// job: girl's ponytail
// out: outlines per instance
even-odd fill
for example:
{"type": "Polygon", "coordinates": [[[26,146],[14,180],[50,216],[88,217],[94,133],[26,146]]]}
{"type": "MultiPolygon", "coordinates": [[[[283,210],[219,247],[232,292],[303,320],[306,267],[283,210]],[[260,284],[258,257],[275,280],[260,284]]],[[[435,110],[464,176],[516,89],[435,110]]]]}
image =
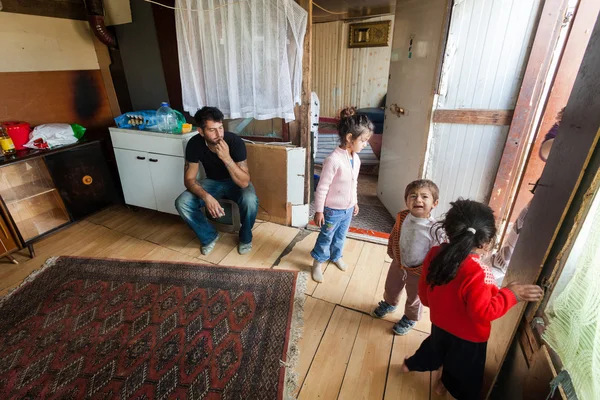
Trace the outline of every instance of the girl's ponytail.
{"type": "Polygon", "coordinates": [[[352,140],[357,139],[362,134],[366,132],[373,132],[374,126],[366,114],[359,114],[355,107],[346,107],[341,110],[339,114],[338,133],[341,145],[345,147],[347,140],[347,135],[349,132],[352,136],[352,140]]]}
{"type": "Polygon", "coordinates": [[[444,229],[450,243],[442,245],[440,251],[431,262],[426,279],[431,287],[443,285],[454,279],[462,262],[468,257],[473,248],[481,248],[494,239],[496,233],[495,220],[492,209],[488,206],[474,201],[460,199],[455,202],[451,203],[452,207],[448,212],[440,228],[444,229]]]}

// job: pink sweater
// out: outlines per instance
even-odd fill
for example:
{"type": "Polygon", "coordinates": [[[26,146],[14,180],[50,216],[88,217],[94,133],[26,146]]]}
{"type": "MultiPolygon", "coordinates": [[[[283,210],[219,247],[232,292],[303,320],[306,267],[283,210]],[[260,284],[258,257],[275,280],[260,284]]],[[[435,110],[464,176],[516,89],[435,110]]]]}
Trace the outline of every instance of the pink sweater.
{"type": "Polygon", "coordinates": [[[357,204],[357,181],[361,163],[358,154],[354,153],[353,158],[354,167],[351,166],[349,153],[344,149],[337,147],[325,160],[317,189],[315,195],[315,212],[323,212],[325,206],[329,208],[344,210],[351,208],[357,204]]]}

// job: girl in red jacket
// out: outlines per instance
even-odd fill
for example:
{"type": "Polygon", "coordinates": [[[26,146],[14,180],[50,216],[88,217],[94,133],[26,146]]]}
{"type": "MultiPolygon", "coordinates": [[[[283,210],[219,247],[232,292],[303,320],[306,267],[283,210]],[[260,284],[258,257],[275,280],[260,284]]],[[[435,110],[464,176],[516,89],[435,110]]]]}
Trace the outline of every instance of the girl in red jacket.
{"type": "Polygon", "coordinates": [[[419,284],[419,296],[423,304],[429,307],[432,326],[431,335],[425,340],[413,356],[405,360],[402,371],[435,371],[442,368],[441,382],[436,384],[436,392],[442,394],[446,389],[457,399],[478,399],[483,379],[487,343],[491,328],[491,321],[499,318],[520,301],[539,301],[543,293],[539,286],[513,283],[499,290],[489,268],[480,263],[479,254],[489,246],[496,234],[495,219],[491,208],[475,201],[460,199],[453,203],[440,227],[445,230],[449,243],[433,247],[425,258],[419,284]]]}

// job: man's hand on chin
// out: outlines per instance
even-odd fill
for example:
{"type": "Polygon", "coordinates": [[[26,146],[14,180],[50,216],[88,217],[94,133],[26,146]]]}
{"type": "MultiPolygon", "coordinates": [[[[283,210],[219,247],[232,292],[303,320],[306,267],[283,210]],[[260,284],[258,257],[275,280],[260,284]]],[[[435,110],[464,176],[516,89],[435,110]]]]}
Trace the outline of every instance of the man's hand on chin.
{"type": "Polygon", "coordinates": [[[214,146],[215,152],[217,155],[221,160],[225,160],[229,158],[230,157],[229,153],[229,149],[228,145],[225,140],[221,140],[216,144],[214,146]]]}

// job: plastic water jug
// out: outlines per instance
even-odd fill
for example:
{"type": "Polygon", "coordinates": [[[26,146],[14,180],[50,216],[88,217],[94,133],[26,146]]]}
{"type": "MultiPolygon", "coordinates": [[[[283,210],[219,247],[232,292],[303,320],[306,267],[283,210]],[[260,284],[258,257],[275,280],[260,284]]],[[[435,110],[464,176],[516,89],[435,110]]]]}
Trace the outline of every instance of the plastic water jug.
{"type": "Polygon", "coordinates": [[[167,102],[162,102],[161,107],[157,110],[156,114],[157,118],[157,127],[160,132],[169,133],[176,133],[178,128],[178,122],[177,115],[167,102]]]}

